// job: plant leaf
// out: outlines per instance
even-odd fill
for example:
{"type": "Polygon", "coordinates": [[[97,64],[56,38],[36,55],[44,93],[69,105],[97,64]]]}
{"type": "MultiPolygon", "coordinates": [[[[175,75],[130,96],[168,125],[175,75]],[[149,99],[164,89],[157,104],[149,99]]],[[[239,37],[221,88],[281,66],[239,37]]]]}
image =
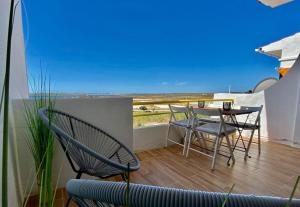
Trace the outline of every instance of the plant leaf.
{"type": "MultiPolygon", "coordinates": [[[[34,81],[32,88],[36,95],[34,97],[32,102],[28,103],[24,101],[24,115],[25,119],[28,129],[26,136],[26,141],[35,163],[36,177],[37,182],[39,186],[39,206],[44,207],[53,206],[54,199],[55,193],[53,192],[52,179],[52,173],[54,150],[54,136],[48,126],[44,125],[44,124],[38,113],[40,108],[45,108],[51,109],[55,106],[54,101],[51,97],[51,93],[50,88],[51,85],[49,80],[49,85],[46,84],[47,78],[43,76],[43,74],[41,71],[41,76],[38,83],[34,81]]],[[[29,196],[33,188],[34,182],[33,182],[30,189],[29,196]]],[[[28,199],[28,197],[23,205],[26,206],[28,199]]],[[[49,114],[49,120],[51,120],[51,114],[49,114]]]]}
{"type": "Polygon", "coordinates": [[[295,184],[289,199],[285,207],[290,207],[292,203],[292,199],[293,199],[297,188],[300,180],[300,176],[298,176],[295,184]]]}
{"type": "Polygon", "coordinates": [[[224,201],[223,200],[222,207],[225,207],[226,203],[227,203],[232,192],[235,185],[234,183],[231,188],[230,189],[230,190],[227,194],[224,201]]]}
{"type": "MultiPolygon", "coordinates": [[[[0,107],[0,116],[1,114],[2,108],[4,97],[4,93],[5,85],[4,83],[3,86],[1,94],[0,107]]],[[[5,83],[5,79],[4,82],[5,83]]]]}

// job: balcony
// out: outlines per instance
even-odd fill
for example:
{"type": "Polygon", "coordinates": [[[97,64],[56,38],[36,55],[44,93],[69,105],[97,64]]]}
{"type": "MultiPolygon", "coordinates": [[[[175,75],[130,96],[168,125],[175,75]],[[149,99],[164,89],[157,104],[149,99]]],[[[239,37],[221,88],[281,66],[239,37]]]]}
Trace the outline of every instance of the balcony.
{"type": "MultiPolygon", "coordinates": [[[[288,72],[278,81],[261,84],[259,90],[252,93],[235,94],[231,93],[216,93],[202,101],[213,107],[220,107],[223,101],[231,101],[237,106],[263,106],[261,121],[262,153],[258,154],[256,144],[252,145],[250,152],[251,157],[244,161],[244,152],[235,151],[236,164],[228,166],[226,157],[218,156],[215,170],[211,171],[211,159],[191,150],[189,157],[182,156],[182,147],[170,144],[165,147],[169,113],[167,104],[186,105],[186,104],[197,105],[198,100],[188,98],[179,100],[147,101],[143,100],[135,101],[130,97],[119,96],[109,97],[85,97],[56,99],[55,108],[85,120],[111,135],[137,154],[141,162],[141,168],[130,175],[132,183],[214,192],[228,192],[234,183],[233,193],[287,197],[291,195],[292,190],[300,171],[299,159],[300,155],[300,98],[300,63],[298,43],[300,39],[300,32],[292,36],[258,49],[256,51],[277,57],[282,68],[288,68],[288,72]],[[148,117],[147,123],[142,118],[148,117]]],[[[107,31],[112,42],[125,48],[120,48],[107,41],[106,47],[89,37],[94,36],[99,40],[105,40],[92,31],[88,31],[79,26],[81,21],[83,28],[95,29],[78,16],[81,20],[55,30],[48,27],[51,22],[43,22],[41,17],[38,25],[46,26],[32,30],[43,32],[42,36],[32,35],[40,41],[32,43],[41,47],[41,51],[30,48],[32,55],[29,60],[47,54],[48,49],[53,50],[53,61],[65,59],[59,52],[63,51],[74,59],[66,67],[73,67],[78,59],[86,59],[89,67],[94,65],[89,59],[99,60],[98,56],[92,57],[88,54],[98,54],[106,61],[107,57],[117,55],[118,47],[123,52],[106,64],[112,66],[114,82],[117,76],[130,75],[116,71],[119,66],[118,60],[122,59],[120,67],[143,57],[149,56],[149,60],[142,64],[151,72],[151,66],[160,66],[159,62],[149,62],[155,59],[169,59],[170,62],[162,62],[170,72],[165,71],[167,81],[176,66],[180,70],[177,76],[184,74],[183,79],[189,79],[194,75],[194,83],[198,83],[199,79],[207,69],[198,73],[197,69],[214,63],[222,69],[226,65],[229,69],[231,60],[234,67],[241,47],[235,48],[233,42],[243,47],[244,40],[248,41],[249,29],[260,29],[262,35],[264,27],[269,35],[278,29],[276,24],[273,30],[265,25],[257,25],[253,20],[244,25],[248,12],[243,17],[239,6],[231,12],[226,11],[233,6],[218,10],[219,18],[229,17],[223,27],[217,27],[213,35],[202,31],[202,27],[195,27],[196,23],[217,16],[199,3],[204,12],[200,12],[195,6],[192,12],[181,16],[192,17],[192,19],[178,19],[178,12],[174,12],[169,16],[165,11],[169,9],[169,2],[156,2],[161,14],[157,16],[157,23],[164,23],[152,33],[146,30],[157,24],[151,20],[149,25],[142,22],[148,18],[136,18],[140,25],[146,26],[134,34],[129,29],[127,35],[123,37],[125,30],[138,26],[123,25],[118,32],[118,26],[107,24],[112,31],[107,31]],[[162,46],[171,50],[177,43],[179,47],[176,52],[177,56],[170,56],[167,50],[158,51],[159,39],[168,44],[162,46]],[[83,31],[84,45],[75,40],[73,31],[83,31]],[[106,51],[90,50],[89,45],[112,49],[106,58],[106,51]],[[145,36],[133,45],[127,40],[142,36],[139,33],[145,32],[145,36]],[[238,20],[238,27],[231,23],[235,18],[227,14],[237,14],[242,15],[238,20]],[[146,50],[141,43],[150,37],[155,37],[146,44],[151,51],[146,50]],[[215,56],[205,64],[206,51],[215,56]],[[207,18],[202,17],[195,21],[194,17],[199,14],[208,14],[207,18]],[[51,42],[45,38],[47,34],[54,37],[51,42]],[[169,42],[169,37],[177,33],[178,36],[169,42]],[[85,45],[85,50],[74,47],[75,46],[85,45]],[[217,44],[218,39],[228,44],[217,44]],[[126,58],[129,49],[134,52],[126,58]],[[186,69],[183,61],[192,67],[186,69]],[[157,54],[156,58],[150,57],[150,53],[157,54]],[[225,54],[228,49],[232,49],[232,53],[225,54]],[[164,26],[171,26],[171,32],[164,26]],[[159,37],[160,33],[170,35],[159,37]],[[67,26],[76,26],[74,30],[67,26]],[[203,42],[196,44],[200,38],[203,42]],[[225,31],[233,31],[230,35],[225,31]],[[187,42],[179,42],[186,38],[187,42]],[[46,47],[43,42],[50,43],[46,47]],[[144,55],[140,51],[148,51],[144,55]],[[230,26],[234,30],[227,30],[230,26]],[[240,38],[233,38],[238,34],[240,38]],[[203,60],[199,59],[200,53],[203,60]],[[200,34],[206,34],[208,38],[200,34]],[[204,47],[203,43],[209,44],[204,47]]],[[[5,93],[8,118],[3,120],[0,112],[0,140],[8,139],[8,156],[0,156],[9,163],[1,172],[8,172],[8,178],[4,177],[4,183],[8,183],[8,190],[3,188],[8,195],[8,206],[25,206],[34,207],[39,205],[39,191],[37,183],[37,169],[28,145],[28,126],[25,120],[25,105],[33,105],[33,100],[29,98],[28,79],[26,65],[25,47],[29,33],[24,39],[23,31],[28,25],[22,25],[22,17],[27,18],[27,14],[22,14],[23,3],[4,0],[0,7],[1,15],[0,22],[1,32],[0,67],[1,77],[12,77],[8,79],[0,78],[1,90],[6,88],[5,93]],[[9,125],[9,135],[2,137],[3,129],[4,122],[9,125]],[[7,41],[12,37],[12,42],[7,41]]],[[[53,175],[52,186],[56,189],[54,199],[56,207],[65,206],[68,198],[66,191],[66,183],[75,176],[64,152],[56,139],[54,146],[53,175]]],[[[155,6],[149,10],[148,5],[140,6],[132,4],[136,9],[133,16],[154,10],[155,6]]],[[[251,53],[245,53],[240,62],[245,61],[246,76],[250,67],[258,65],[248,60],[251,53]]],[[[259,16],[268,10],[262,10],[256,18],[270,18],[262,23],[273,22],[276,13],[259,16]]],[[[175,127],[171,132],[172,137],[181,141],[183,131],[175,127]]],[[[273,7],[289,1],[279,0],[275,1],[259,0],[273,7]]],[[[37,6],[38,10],[52,18],[50,8],[37,6]]],[[[98,13],[98,7],[80,3],[81,10],[88,11],[92,7],[98,13]]],[[[76,71],[79,81],[83,79],[82,74],[95,75],[90,71],[76,71]]],[[[221,76],[240,72],[238,64],[233,71],[217,74],[221,76]]],[[[64,80],[72,68],[62,74],[58,71],[58,76],[64,80]]],[[[179,82],[174,78],[172,86],[183,86],[186,82],[179,82]]],[[[281,14],[298,15],[292,10],[282,10],[281,14]]],[[[129,17],[128,6],[114,11],[126,11],[123,15],[129,17]]],[[[280,19],[282,24],[288,24],[292,16],[280,19]]],[[[225,87],[235,81],[231,76],[225,83],[225,87]]],[[[121,176],[108,179],[120,183],[121,176]]],[[[300,198],[299,186],[293,198],[300,198]]],[[[101,21],[93,18],[91,23],[104,21],[106,19],[101,17],[101,21]]],[[[250,134],[245,132],[243,136],[247,142],[250,134]]],[[[84,175],[84,179],[95,179],[95,177],[84,175]]],[[[268,37],[260,36],[259,44],[268,37]]],[[[62,9],[73,9],[68,5],[63,5],[62,9]]],[[[255,45],[250,41],[258,37],[249,38],[249,45],[255,45]]],[[[67,87],[73,89],[71,84],[81,84],[77,82],[73,82],[67,87]]],[[[213,81],[216,75],[209,70],[211,75],[213,81]]],[[[69,19],[74,20],[71,16],[72,12],[67,13],[69,19]]],[[[199,143],[192,143],[194,147],[199,148],[199,143]]],[[[215,11],[215,5],[211,2],[211,9],[215,11]]],[[[99,76],[104,81],[105,72],[99,76]]],[[[241,116],[238,121],[243,121],[246,116],[241,116]]],[[[114,15],[122,12],[106,12],[114,15]]],[[[160,87],[168,82],[162,82],[156,88],[160,87]]],[[[65,18],[58,13],[57,19],[65,18]]],[[[59,25],[56,21],[52,21],[55,27],[59,25]]],[[[106,73],[111,67],[104,67],[106,73]]],[[[95,78],[97,88],[99,79],[95,78]]],[[[64,66],[52,66],[56,69],[64,66]]],[[[211,21],[206,25],[213,25],[211,21]]],[[[251,9],[258,10],[256,6],[251,9]]],[[[217,77],[222,79],[227,77],[217,77]]]]}
{"type": "MultiPolygon", "coordinates": [[[[236,161],[234,166],[226,166],[227,158],[220,156],[217,160],[215,172],[210,170],[211,159],[192,151],[188,158],[182,157],[182,148],[175,145],[170,145],[165,149],[165,140],[168,123],[157,123],[141,127],[133,128],[133,114],[132,105],[153,105],[166,104],[171,101],[151,103],[132,102],[132,98],[120,97],[107,97],[109,98],[81,99],[69,99],[57,100],[56,108],[72,114],[95,125],[100,127],[120,140],[136,152],[141,162],[141,169],[131,174],[131,182],[136,183],[179,188],[218,192],[227,192],[234,183],[234,192],[237,193],[288,197],[291,192],[300,169],[297,158],[300,154],[300,149],[282,144],[264,137],[262,145],[262,154],[258,156],[257,147],[254,143],[250,152],[251,158],[244,161],[244,152],[235,151],[236,161]]],[[[23,101],[16,100],[13,104],[14,112],[14,118],[16,138],[17,159],[20,175],[18,182],[25,196],[34,181],[34,166],[25,141],[26,128],[23,117],[24,105],[23,101]]],[[[68,200],[64,188],[67,181],[75,176],[60,146],[56,142],[54,164],[54,180],[58,182],[57,187],[56,206],[62,206],[68,200]]],[[[217,99],[204,100],[217,107],[224,101],[241,101],[237,98],[233,99],[217,99]]],[[[35,194],[37,190],[33,185],[27,206],[37,206],[35,194]]],[[[174,104],[196,104],[198,100],[176,100],[174,104]]],[[[171,136],[178,137],[182,136],[182,131],[173,128],[171,136]]],[[[162,115],[152,111],[145,114],[157,116],[162,115]]],[[[112,181],[121,181],[121,177],[114,177],[112,181]]],[[[169,115],[168,110],[160,113],[169,115]]],[[[93,177],[85,177],[83,178],[96,179],[93,177]]],[[[32,100],[26,100],[29,104],[32,100]]],[[[298,198],[300,192],[296,192],[298,198]]],[[[215,97],[221,96],[216,93],[215,97]]],[[[264,111],[262,117],[266,116],[264,111]]]]}

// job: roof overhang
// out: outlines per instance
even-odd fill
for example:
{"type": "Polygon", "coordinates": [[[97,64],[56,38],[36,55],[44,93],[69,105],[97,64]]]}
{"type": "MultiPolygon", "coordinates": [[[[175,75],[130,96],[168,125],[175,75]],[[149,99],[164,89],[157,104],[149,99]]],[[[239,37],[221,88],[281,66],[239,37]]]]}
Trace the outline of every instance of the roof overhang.
{"type": "Polygon", "coordinates": [[[283,4],[288,3],[294,0],[257,0],[267,6],[269,6],[273,8],[279,6],[283,4]]]}
{"type": "Polygon", "coordinates": [[[268,45],[255,49],[255,51],[266,55],[274,57],[278,59],[280,59],[282,55],[282,49],[278,49],[272,48],[272,44],[274,44],[272,43],[269,45],[268,45]]]}
{"type": "Polygon", "coordinates": [[[298,57],[300,48],[300,33],[297,33],[293,35],[282,39],[280,40],[258,48],[255,51],[260,53],[268,55],[274,57],[278,59],[288,59],[292,57],[298,57]]]}

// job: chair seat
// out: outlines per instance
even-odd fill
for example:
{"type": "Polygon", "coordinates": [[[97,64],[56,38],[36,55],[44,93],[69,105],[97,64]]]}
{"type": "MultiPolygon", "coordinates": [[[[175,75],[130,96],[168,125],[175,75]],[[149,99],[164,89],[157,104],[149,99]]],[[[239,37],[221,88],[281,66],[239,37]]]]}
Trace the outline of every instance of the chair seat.
{"type": "MultiPolygon", "coordinates": [[[[202,132],[215,135],[225,135],[224,127],[223,129],[222,127],[221,134],[219,134],[219,130],[220,124],[218,123],[206,123],[208,124],[204,124],[195,128],[196,131],[202,132]]],[[[236,130],[236,128],[232,126],[228,125],[226,125],[226,132],[227,134],[231,134],[235,132],[236,130]]]]}
{"type": "Polygon", "coordinates": [[[258,125],[253,124],[249,123],[239,122],[237,124],[231,123],[227,123],[227,124],[235,127],[242,128],[245,130],[254,130],[260,128],[260,126],[258,125]]]}
{"type": "Polygon", "coordinates": [[[186,119],[185,120],[173,121],[169,122],[170,125],[178,126],[183,127],[190,127],[192,122],[192,120],[186,119]]]}
{"type": "Polygon", "coordinates": [[[220,122],[220,118],[218,117],[219,118],[213,117],[208,117],[206,118],[198,118],[198,121],[202,122],[211,123],[216,123],[220,122]]]}

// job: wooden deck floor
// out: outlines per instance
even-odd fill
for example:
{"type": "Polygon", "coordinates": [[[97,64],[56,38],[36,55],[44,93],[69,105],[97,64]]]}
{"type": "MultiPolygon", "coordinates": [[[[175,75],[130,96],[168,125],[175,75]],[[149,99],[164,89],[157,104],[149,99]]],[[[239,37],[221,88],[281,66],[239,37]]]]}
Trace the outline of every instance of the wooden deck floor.
{"type": "MultiPolygon", "coordinates": [[[[262,145],[262,153],[258,157],[257,149],[254,144],[251,153],[252,157],[245,162],[243,158],[245,153],[235,151],[236,161],[235,165],[231,167],[226,166],[227,157],[219,157],[217,162],[215,171],[210,171],[211,159],[197,153],[192,152],[187,160],[181,154],[181,149],[177,147],[147,151],[138,154],[141,161],[141,169],[137,172],[133,174],[133,182],[154,185],[211,191],[229,191],[230,187],[235,184],[234,192],[239,193],[280,196],[286,197],[290,195],[298,175],[300,175],[300,149],[293,148],[288,146],[270,142],[264,142],[262,145]]],[[[297,197],[300,198],[300,185],[298,188],[297,197]]]]}
{"type": "MultiPolygon", "coordinates": [[[[300,175],[300,149],[295,148],[271,142],[262,142],[262,154],[258,157],[256,146],[253,145],[251,152],[252,158],[244,161],[242,152],[235,152],[236,160],[236,164],[230,168],[226,164],[226,158],[220,157],[217,162],[215,171],[210,170],[211,159],[199,154],[192,152],[187,160],[181,154],[181,148],[174,146],[162,149],[152,150],[138,153],[141,163],[141,169],[131,175],[132,182],[153,185],[210,191],[216,191],[227,192],[234,183],[235,185],[234,192],[239,193],[262,195],[269,195],[287,197],[289,196],[295,183],[297,176],[300,175]]],[[[66,193],[61,193],[56,206],[62,206],[66,199],[66,193]]],[[[300,186],[295,196],[300,199],[300,186]]],[[[116,178],[117,182],[120,178],[116,178]]]]}

